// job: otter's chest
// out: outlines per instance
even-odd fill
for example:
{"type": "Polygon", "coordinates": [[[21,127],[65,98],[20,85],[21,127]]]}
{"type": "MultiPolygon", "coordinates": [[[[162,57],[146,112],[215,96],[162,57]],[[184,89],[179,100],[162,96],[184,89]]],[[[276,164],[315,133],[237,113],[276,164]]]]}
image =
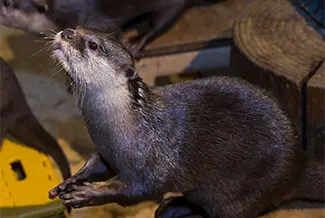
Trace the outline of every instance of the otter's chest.
{"type": "Polygon", "coordinates": [[[130,170],[137,171],[136,168],[139,168],[143,159],[141,156],[143,152],[138,152],[140,151],[135,144],[137,144],[136,140],[127,133],[128,132],[121,129],[115,127],[117,126],[104,125],[96,123],[88,122],[87,126],[89,134],[101,155],[114,170],[120,173],[126,170],[130,170]]]}

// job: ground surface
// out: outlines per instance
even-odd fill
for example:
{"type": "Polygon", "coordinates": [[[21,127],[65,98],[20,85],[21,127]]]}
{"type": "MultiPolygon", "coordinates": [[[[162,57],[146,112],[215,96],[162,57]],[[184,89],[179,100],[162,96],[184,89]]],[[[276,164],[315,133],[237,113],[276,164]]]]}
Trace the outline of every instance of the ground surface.
{"type": "MultiPolygon", "coordinates": [[[[0,54],[14,69],[20,81],[28,101],[35,114],[46,128],[59,140],[70,161],[73,172],[76,172],[83,164],[88,155],[93,151],[94,147],[90,141],[84,127],[83,123],[74,107],[74,101],[71,97],[67,96],[63,83],[64,77],[57,73],[49,63],[44,51],[38,52],[43,47],[43,43],[37,42],[38,38],[33,37],[20,32],[1,27],[0,30],[0,54]]],[[[157,206],[152,203],[146,203],[130,208],[123,208],[116,205],[106,205],[101,207],[97,207],[74,210],[71,217],[76,218],[95,218],[93,217],[104,218],[151,218],[157,206]]],[[[322,208],[307,208],[310,207],[315,207],[315,205],[302,204],[290,205],[294,208],[306,208],[304,209],[285,209],[279,210],[264,217],[271,218],[325,218],[325,210],[322,208]]]]}

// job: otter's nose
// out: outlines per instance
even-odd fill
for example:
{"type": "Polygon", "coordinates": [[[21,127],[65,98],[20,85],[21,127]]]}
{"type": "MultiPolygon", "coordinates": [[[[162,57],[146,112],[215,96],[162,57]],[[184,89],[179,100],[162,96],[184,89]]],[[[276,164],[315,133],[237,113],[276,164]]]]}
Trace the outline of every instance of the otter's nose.
{"type": "Polygon", "coordinates": [[[70,29],[66,29],[62,31],[61,36],[63,39],[68,40],[73,40],[75,35],[74,30],[70,29]]]}

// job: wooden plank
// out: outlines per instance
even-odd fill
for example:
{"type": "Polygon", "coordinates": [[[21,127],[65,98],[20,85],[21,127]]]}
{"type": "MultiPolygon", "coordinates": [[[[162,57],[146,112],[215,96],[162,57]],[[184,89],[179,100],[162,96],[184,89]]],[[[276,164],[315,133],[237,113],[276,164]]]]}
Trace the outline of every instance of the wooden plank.
{"type": "Polygon", "coordinates": [[[146,50],[155,49],[165,47],[174,46],[207,41],[215,39],[225,38],[231,37],[232,30],[232,26],[237,16],[242,10],[245,5],[245,1],[241,0],[224,0],[209,6],[205,6],[195,7],[186,11],[182,17],[174,24],[171,27],[168,31],[161,36],[156,39],[151,43],[147,46],[146,50]]]}
{"type": "Polygon", "coordinates": [[[204,72],[228,66],[230,61],[230,48],[232,41],[231,37],[233,24],[238,14],[245,5],[245,1],[239,0],[226,0],[209,6],[195,7],[187,11],[168,31],[148,45],[142,53],[140,61],[136,63],[136,67],[141,75],[147,83],[153,85],[157,77],[171,75],[177,73],[183,73],[197,71],[204,72]]]}
{"type": "Polygon", "coordinates": [[[152,86],[157,77],[170,75],[178,73],[182,73],[195,72],[199,71],[202,72],[212,71],[215,69],[229,66],[230,62],[230,46],[225,47],[204,49],[199,51],[195,51],[179,53],[177,54],[165,55],[157,57],[150,57],[141,59],[140,61],[136,63],[136,67],[144,80],[146,82],[152,86]]]}
{"type": "Polygon", "coordinates": [[[206,49],[210,49],[228,46],[232,45],[233,42],[230,36],[227,38],[220,38],[211,40],[194,42],[186,44],[178,44],[161,47],[144,50],[141,54],[141,58],[155,57],[159,56],[163,56],[182,53],[187,52],[197,51],[206,49]]]}

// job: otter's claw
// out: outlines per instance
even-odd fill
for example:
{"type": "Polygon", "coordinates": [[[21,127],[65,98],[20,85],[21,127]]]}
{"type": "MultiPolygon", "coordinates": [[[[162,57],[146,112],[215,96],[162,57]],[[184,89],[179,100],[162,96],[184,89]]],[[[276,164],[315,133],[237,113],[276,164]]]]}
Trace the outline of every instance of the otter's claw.
{"type": "Polygon", "coordinates": [[[104,191],[101,186],[86,182],[81,185],[72,185],[71,187],[72,191],[70,192],[65,192],[60,194],[59,197],[63,202],[63,205],[67,206],[71,206],[73,208],[79,208],[87,206],[92,206],[99,205],[103,204],[103,200],[101,197],[104,192],[104,191]]]}
{"type": "Polygon", "coordinates": [[[71,188],[70,187],[70,186],[76,184],[80,182],[80,181],[77,176],[72,176],[74,177],[71,177],[66,180],[51,190],[49,192],[49,198],[52,199],[56,198],[61,192],[64,192],[71,188]]]}

